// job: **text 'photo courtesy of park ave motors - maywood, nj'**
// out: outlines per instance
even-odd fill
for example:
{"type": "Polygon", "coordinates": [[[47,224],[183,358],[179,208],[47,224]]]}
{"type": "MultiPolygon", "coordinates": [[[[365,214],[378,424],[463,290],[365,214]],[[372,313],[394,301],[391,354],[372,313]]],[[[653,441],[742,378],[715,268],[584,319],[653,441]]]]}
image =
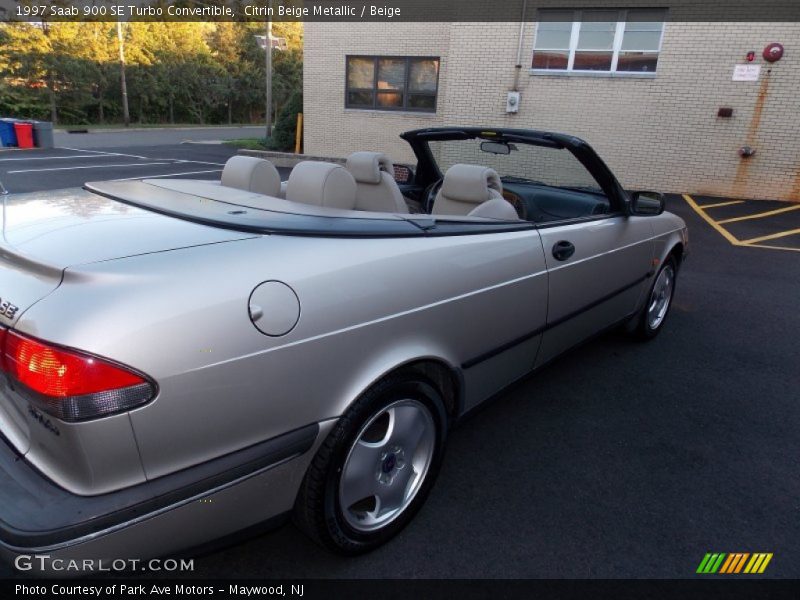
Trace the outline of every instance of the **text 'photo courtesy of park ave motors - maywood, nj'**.
{"type": "Polygon", "coordinates": [[[165,583],[118,583],[96,584],[65,583],[28,584],[16,583],[13,588],[14,594],[19,597],[59,597],[82,598],[143,597],[177,597],[182,598],[205,597],[241,597],[245,598],[272,597],[293,597],[302,598],[307,590],[303,583],[266,585],[244,585],[234,584],[214,585],[202,585],[187,583],[165,583]]]}

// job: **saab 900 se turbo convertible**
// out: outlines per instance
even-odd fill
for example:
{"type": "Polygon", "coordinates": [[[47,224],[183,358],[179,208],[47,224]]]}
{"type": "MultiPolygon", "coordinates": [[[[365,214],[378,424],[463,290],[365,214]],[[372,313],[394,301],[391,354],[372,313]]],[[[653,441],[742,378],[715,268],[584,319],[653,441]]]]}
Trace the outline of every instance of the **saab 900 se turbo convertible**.
{"type": "Polygon", "coordinates": [[[356,152],[343,164],[301,161],[283,184],[272,163],[252,157],[232,157],[218,182],[162,179],[89,183],[82,189],[8,196],[4,202],[0,246],[0,366],[0,547],[5,555],[43,553],[66,558],[146,557],[191,547],[292,513],[301,528],[329,549],[351,554],[369,550],[396,534],[420,508],[440,469],[448,429],[462,414],[588,337],[620,324],[641,338],[652,338],[663,328],[687,246],[686,224],[664,210],[663,197],[653,192],[628,193],[587,143],[569,135],[510,129],[440,128],[404,133],[418,161],[397,184],[392,163],[382,153],[356,152]]]}

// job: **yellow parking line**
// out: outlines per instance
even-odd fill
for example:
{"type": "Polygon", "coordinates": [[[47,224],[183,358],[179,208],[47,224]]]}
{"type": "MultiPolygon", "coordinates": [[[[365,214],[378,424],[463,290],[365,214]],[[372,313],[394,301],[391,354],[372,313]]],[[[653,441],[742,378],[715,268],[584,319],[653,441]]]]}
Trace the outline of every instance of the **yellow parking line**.
{"type": "Polygon", "coordinates": [[[748,215],[717,221],[720,224],[724,224],[741,221],[766,217],[783,213],[800,209],[800,204],[782,208],[764,212],[748,215]]]}
{"type": "Polygon", "coordinates": [[[700,204],[699,208],[706,209],[726,206],[740,204],[745,202],[742,199],[737,201],[729,201],[709,204],[701,205],[700,204]]]}
{"type": "Polygon", "coordinates": [[[789,236],[797,234],[800,234],[800,229],[795,229],[793,230],[780,232],[751,239],[742,241],[741,244],[747,245],[754,244],[760,242],[789,236]]]}
{"type": "MultiPolygon", "coordinates": [[[[701,206],[697,204],[691,196],[687,194],[681,195],[694,211],[730,243],[735,246],[754,248],[759,248],[800,252],[800,248],[777,246],[762,244],[760,242],[776,239],[793,235],[800,233],[800,229],[780,232],[747,240],[740,240],[734,236],[723,227],[722,228],[721,223],[731,222],[733,220],[721,221],[716,221],[705,212],[704,208],[712,207],[718,205],[707,205],[701,206]]],[[[755,218],[778,212],[783,212],[800,208],[800,206],[792,206],[765,213],[760,213],[755,216],[750,216],[746,218],[755,218]]],[[[738,203],[744,201],[735,201],[732,203],[738,203]]],[[[741,218],[733,219],[734,220],[741,220],[741,218]]]]}
{"type": "Polygon", "coordinates": [[[757,244],[748,244],[747,247],[757,248],[774,249],[790,251],[800,252],[800,247],[788,247],[776,246],[757,244]]]}
{"type": "Polygon", "coordinates": [[[744,244],[722,227],[713,219],[699,206],[697,204],[691,196],[687,194],[683,194],[683,197],[686,201],[695,211],[698,215],[702,218],[727,240],[733,245],[739,246],[744,244]]]}

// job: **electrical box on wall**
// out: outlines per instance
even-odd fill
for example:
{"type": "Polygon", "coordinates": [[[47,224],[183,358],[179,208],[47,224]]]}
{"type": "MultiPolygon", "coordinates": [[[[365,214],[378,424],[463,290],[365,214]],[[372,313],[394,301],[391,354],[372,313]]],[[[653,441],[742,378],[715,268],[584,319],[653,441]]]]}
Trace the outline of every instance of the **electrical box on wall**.
{"type": "Polygon", "coordinates": [[[507,99],[506,113],[517,113],[519,109],[520,93],[515,91],[510,91],[512,92],[508,92],[507,99]]]}

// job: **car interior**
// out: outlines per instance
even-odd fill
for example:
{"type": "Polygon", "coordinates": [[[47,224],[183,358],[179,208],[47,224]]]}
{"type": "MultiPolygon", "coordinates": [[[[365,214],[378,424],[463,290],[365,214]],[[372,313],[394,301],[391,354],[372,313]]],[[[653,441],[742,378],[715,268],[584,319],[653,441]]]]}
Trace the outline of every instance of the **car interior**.
{"type": "MultiPolygon", "coordinates": [[[[351,154],[344,164],[318,161],[301,161],[293,168],[287,181],[282,181],[278,171],[269,160],[246,156],[234,156],[226,162],[220,181],[206,184],[236,189],[310,207],[348,211],[402,215],[419,213],[445,217],[510,221],[526,220],[531,222],[542,223],[610,213],[610,203],[604,194],[597,189],[560,187],[518,177],[500,177],[495,169],[484,165],[455,163],[448,168],[440,180],[413,195],[398,186],[392,161],[383,153],[362,151],[351,154]]],[[[173,189],[201,195],[197,189],[190,191],[191,183],[175,181],[173,189]]]]}
{"type": "MultiPolygon", "coordinates": [[[[213,184],[282,199],[290,202],[332,209],[378,213],[410,214],[415,204],[406,200],[394,178],[394,166],[386,155],[376,152],[355,152],[348,157],[345,165],[318,161],[302,161],[294,167],[287,181],[282,183],[279,173],[272,163],[266,160],[247,156],[235,156],[227,161],[220,181],[213,184]]],[[[496,172],[490,168],[473,165],[455,165],[446,173],[431,214],[501,220],[520,220],[517,211],[502,195],[502,185],[496,172]]]]}
{"type": "Polygon", "coordinates": [[[531,182],[518,182],[513,180],[504,182],[503,197],[514,207],[521,218],[536,223],[543,223],[611,213],[610,203],[606,196],[600,192],[563,189],[531,182]]]}

